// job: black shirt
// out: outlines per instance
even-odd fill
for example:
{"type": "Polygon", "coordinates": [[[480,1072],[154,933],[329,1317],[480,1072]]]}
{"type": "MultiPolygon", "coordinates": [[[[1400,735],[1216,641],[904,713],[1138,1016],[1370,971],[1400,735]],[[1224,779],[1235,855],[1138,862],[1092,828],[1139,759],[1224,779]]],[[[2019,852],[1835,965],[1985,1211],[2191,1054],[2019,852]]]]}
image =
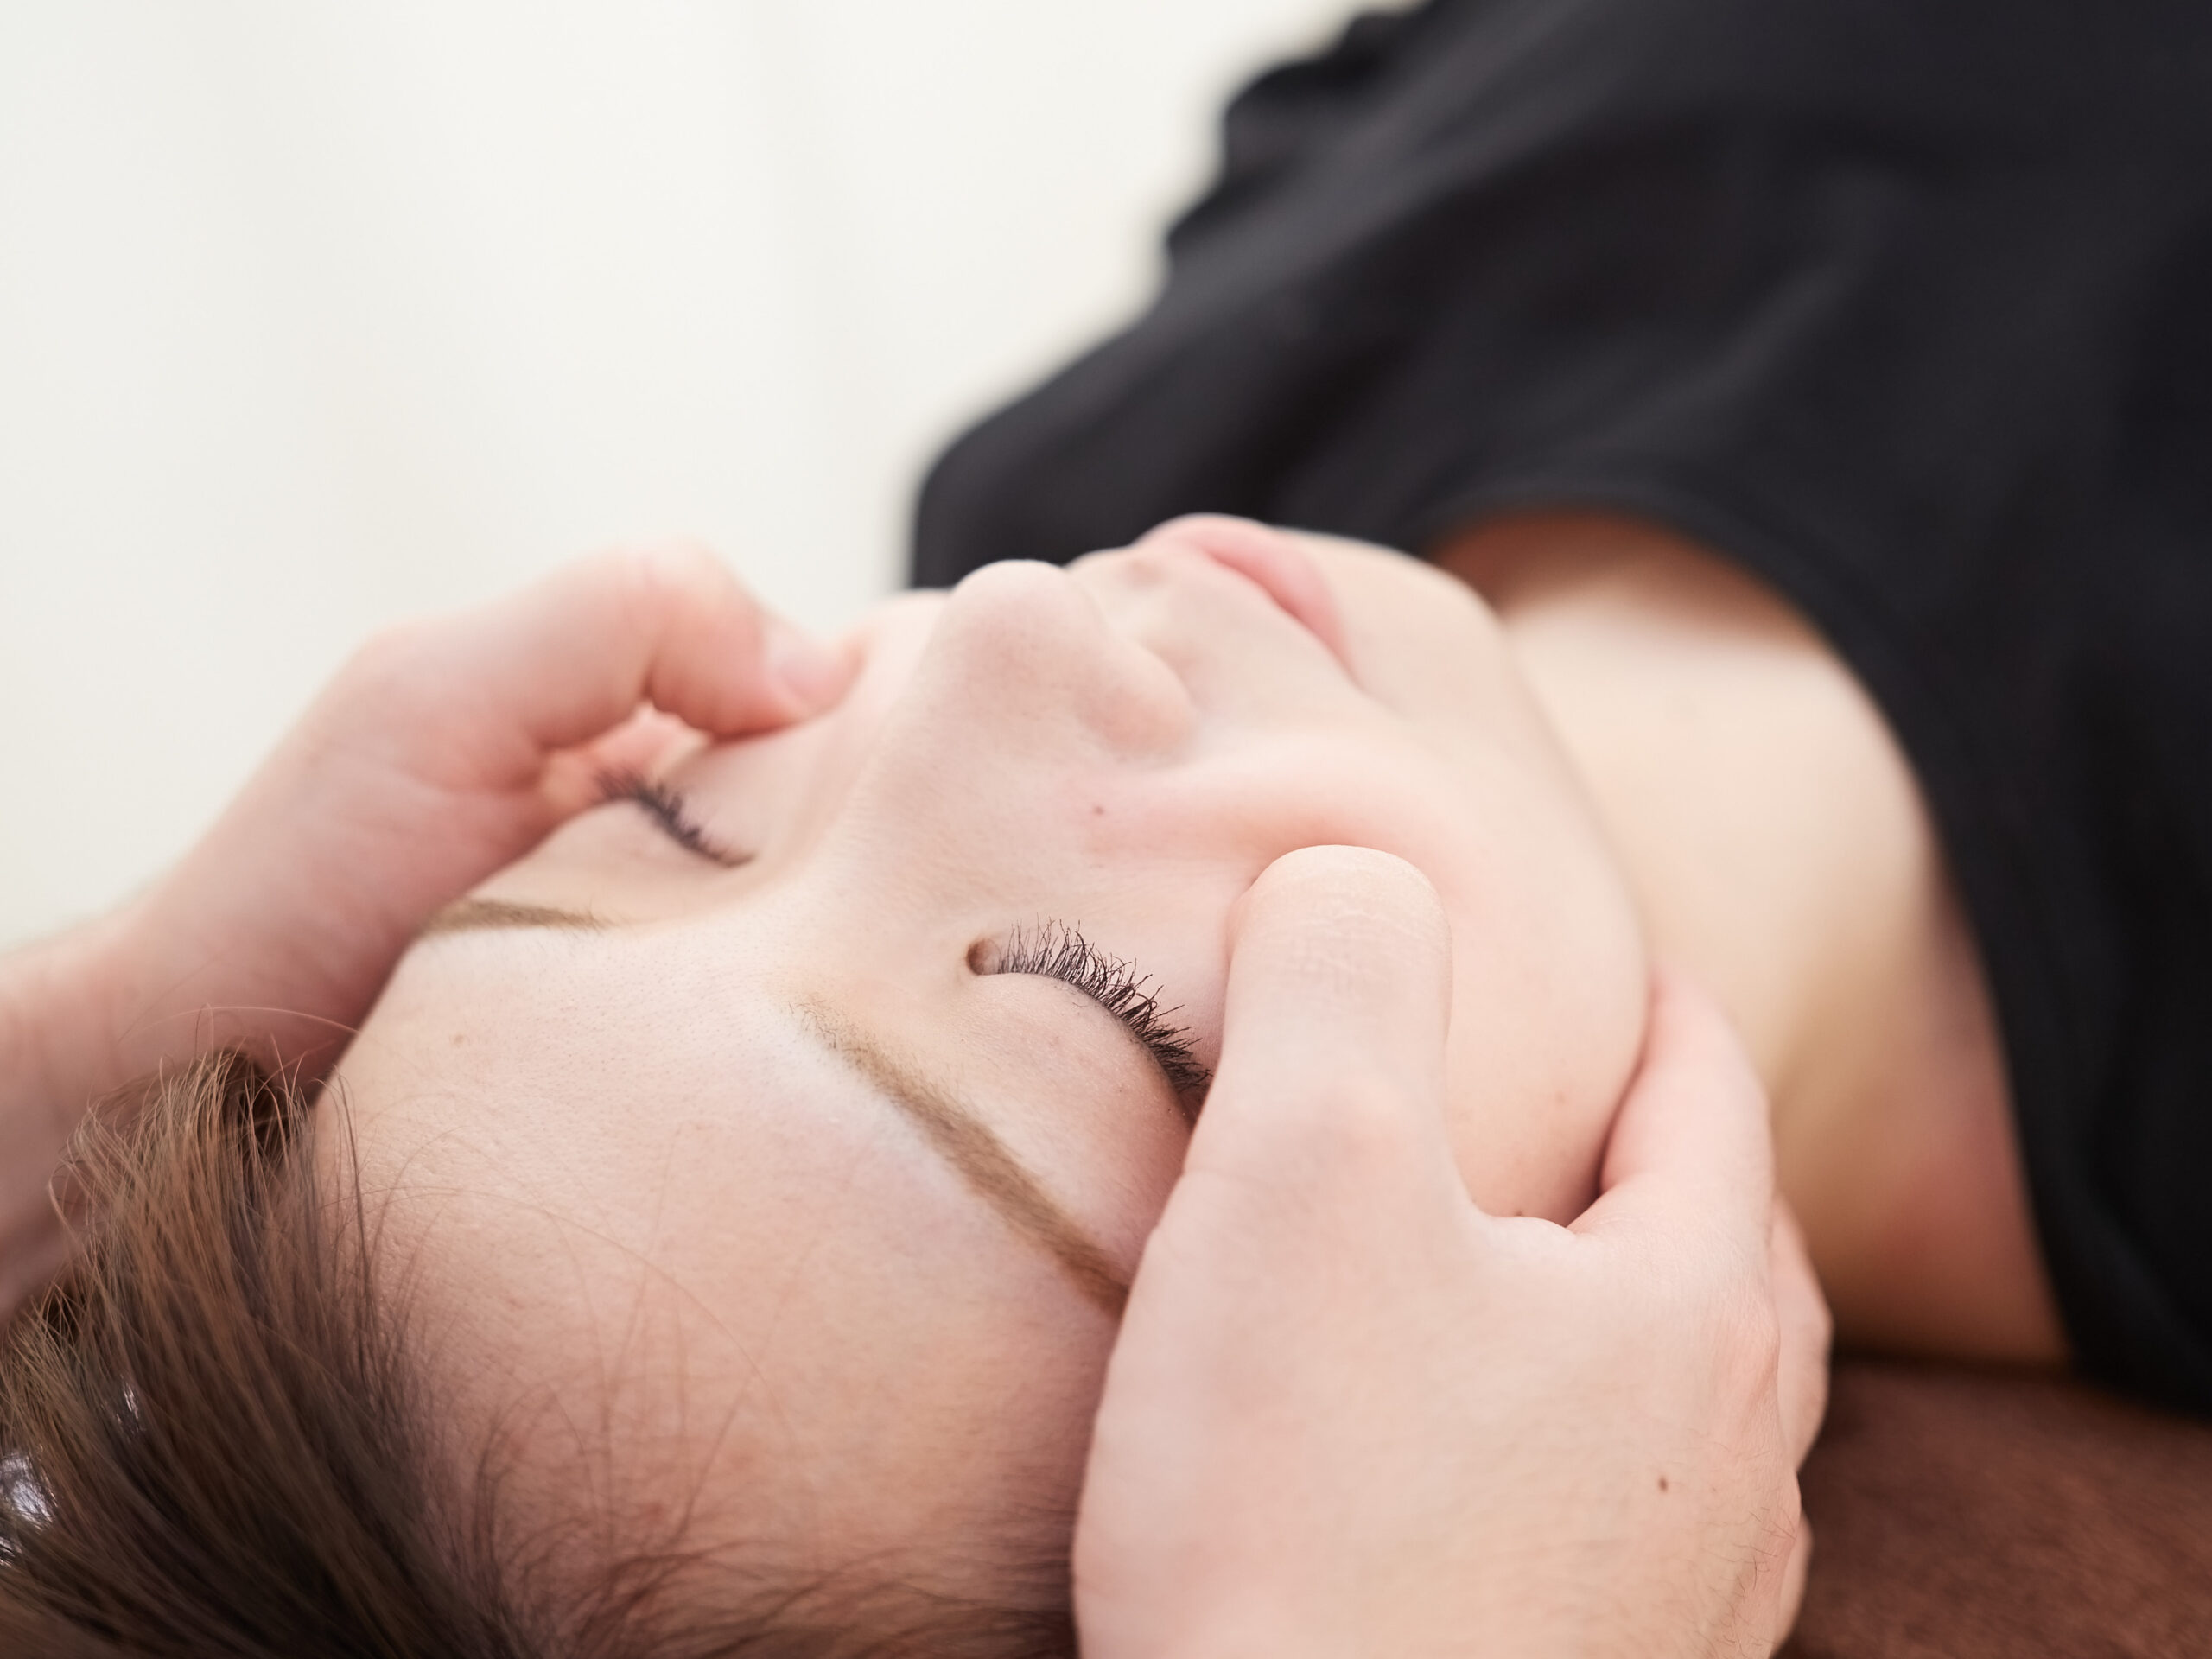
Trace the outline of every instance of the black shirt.
{"type": "Polygon", "coordinates": [[[2084,1369],[2152,1395],[2212,1412],[2212,7],[2185,0],[1438,0],[1408,14],[1361,18],[1330,52],[1263,76],[1230,107],[1220,181],[1172,232],[1166,286],[1141,321],[957,442],[925,485],[914,569],[930,585],[1004,556],[1066,559],[1189,510],[1227,511],[1421,550],[1489,512],[1532,505],[1606,505],[1662,521],[1752,570],[1809,615],[1878,701],[1918,771],[1987,964],[2045,1259],[2084,1369]]]}

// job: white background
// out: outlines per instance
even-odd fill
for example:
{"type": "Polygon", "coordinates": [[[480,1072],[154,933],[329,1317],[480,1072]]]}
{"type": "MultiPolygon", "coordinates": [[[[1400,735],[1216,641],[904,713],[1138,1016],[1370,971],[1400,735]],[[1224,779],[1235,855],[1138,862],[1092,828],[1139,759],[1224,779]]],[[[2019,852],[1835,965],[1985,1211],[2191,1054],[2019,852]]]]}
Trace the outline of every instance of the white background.
{"type": "Polygon", "coordinates": [[[35,0],[0,1],[0,945],[95,911],[143,880],[186,845],[353,642],[388,618],[475,599],[607,540],[683,531],[716,544],[769,599],[816,626],[836,626],[899,579],[912,491],[929,453],[954,429],[1139,306],[1155,276],[1158,229],[1210,166],[1220,98],[1265,58],[1319,43],[1354,9],[1348,0],[35,0]]]}

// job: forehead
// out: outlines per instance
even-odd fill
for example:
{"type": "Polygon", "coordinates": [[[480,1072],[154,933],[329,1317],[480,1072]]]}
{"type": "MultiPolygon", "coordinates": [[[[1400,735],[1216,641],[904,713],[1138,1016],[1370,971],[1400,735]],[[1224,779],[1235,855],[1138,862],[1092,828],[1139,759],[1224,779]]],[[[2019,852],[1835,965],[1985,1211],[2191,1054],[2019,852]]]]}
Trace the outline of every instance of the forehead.
{"type": "Polygon", "coordinates": [[[784,1529],[819,1529],[847,1545],[874,1527],[889,1548],[925,1530],[922,1511],[949,1501],[993,1503],[1071,1482],[1109,1328],[1039,1252],[1020,1248],[893,1109],[804,1032],[781,1002],[741,973],[670,972],[671,938],[500,935],[442,939],[411,957],[341,1072],[365,1188],[385,1217],[384,1245],[416,1287],[437,1389],[461,1423],[524,1425],[534,1463],[553,1470],[579,1453],[613,1459],[626,1480],[704,1479],[784,1529]]]}
{"type": "Polygon", "coordinates": [[[699,1187],[724,1195],[723,1215],[689,1217],[690,1228],[742,1224],[833,1178],[902,1187],[911,1205],[927,1202],[927,1182],[894,1116],[812,1039],[741,944],[711,950],[682,926],[595,931],[524,929],[432,937],[410,954],[340,1071],[367,1177],[381,1176],[393,1192],[462,1183],[484,1199],[527,1203],[605,1230],[611,1243],[642,1251],[650,1243],[629,1217],[645,1199],[664,1206],[699,1187]]]}

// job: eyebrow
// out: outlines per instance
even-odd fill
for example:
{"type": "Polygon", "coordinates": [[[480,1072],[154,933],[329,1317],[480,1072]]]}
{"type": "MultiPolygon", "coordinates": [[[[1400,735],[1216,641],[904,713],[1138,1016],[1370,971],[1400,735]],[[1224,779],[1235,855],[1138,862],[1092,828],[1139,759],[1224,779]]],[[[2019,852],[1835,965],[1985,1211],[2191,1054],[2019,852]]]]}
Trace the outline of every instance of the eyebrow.
{"type": "MultiPolygon", "coordinates": [[[[603,932],[615,924],[591,913],[562,907],[469,897],[457,900],[435,913],[416,935],[417,938],[490,930],[532,928],[603,932]]],[[[629,802],[641,807],[649,823],[680,848],[725,866],[737,862],[707,842],[678,816],[681,804],[664,790],[655,793],[651,786],[639,783],[610,798],[610,802],[629,802]]]]}
{"type": "Polygon", "coordinates": [[[611,925],[607,921],[588,912],[554,906],[465,897],[435,913],[418,932],[417,938],[480,931],[509,929],[553,929],[576,931],[604,931],[611,925]]]}
{"type": "Polygon", "coordinates": [[[1117,1319],[1126,1306],[1129,1287],[1106,1255],[979,1116],[819,1002],[800,1003],[797,1011],[827,1047],[889,1098],[969,1187],[1006,1220],[1047,1251],[1090,1300],[1117,1319]]]}
{"type": "MultiPolygon", "coordinates": [[[[970,1188],[1014,1227],[1046,1249],[1088,1299],[1117,1320],[1126,1306],[1129,1287],[1106,1254],[976,1113],[907,1066],[831,1010],[810,1001],[796,1009],[820,1041],[893,1103],[970,1188]]],[[[613,924],[583,911],[493,899],[463,899],[438,912],[421,931],[418,938],[491,930],[537,928],[591,932],[607,931],[613,924]]]]}

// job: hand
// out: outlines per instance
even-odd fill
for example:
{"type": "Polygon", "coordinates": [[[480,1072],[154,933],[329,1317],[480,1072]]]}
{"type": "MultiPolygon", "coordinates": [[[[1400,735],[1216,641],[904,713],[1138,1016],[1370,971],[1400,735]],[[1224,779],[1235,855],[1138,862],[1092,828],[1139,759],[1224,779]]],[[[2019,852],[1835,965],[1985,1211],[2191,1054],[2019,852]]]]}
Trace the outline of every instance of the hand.
{"type": "Polygon", "coordinates": [[[1441,1113],[1450,944],[1434,893],[1411,868],[1378,853],[1315,848],[1278,861],[1247,895],[1236,918],[1223,1057],[1180,1180],[1143,1255],[1106,1383],[1075,1535],[1077,1621],[1090,1659],[1382,1655],[1766,1655],[1786,1632],[1802,1585],[1806,1547],[1795,1475],[1824,1406],[1827,1317],[1794,1228],[1777,1219],[1764,1096],[1721,1019],[1697,993],[1662,979],[1643,1066],[1612,1132],[1599,1199],[1572,1227],[1478,1211],[1458,1176],[1441,1113]]]}
{"type": "Polygon", "coordinates": [[[522,592],[468,613],[394,629],[361,649],[315,702],[206,837],[146,893],[102,921],[0,963],[0,1306],[27,1278],[24,1230],[45,1224],[42,1194],[54,1157],[88,1101],[162,1064],[227,1043],[311,1081],[333,1061],[423,922],[595,799],[605,771],[645,767],[686,728],[726,738],[775,728],[821,709],[842,692],[850,665],[766,614],[709,554],[681,546],[603,555],[576,563],[522,592]]]}

